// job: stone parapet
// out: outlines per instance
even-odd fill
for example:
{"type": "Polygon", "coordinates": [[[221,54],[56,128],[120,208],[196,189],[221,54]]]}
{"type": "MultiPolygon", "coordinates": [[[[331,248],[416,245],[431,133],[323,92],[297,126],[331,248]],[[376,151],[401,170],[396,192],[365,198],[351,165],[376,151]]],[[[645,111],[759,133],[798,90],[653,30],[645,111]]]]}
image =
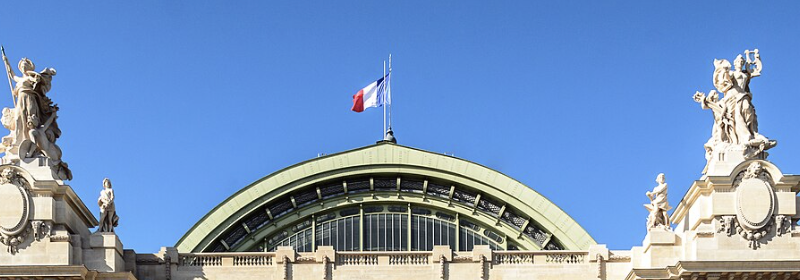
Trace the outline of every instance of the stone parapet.
{"type": "MultiPolygon", "coordinates": [[[[210,279],[352,279],[378,279],[382,280],[401,279],[532,279],[582,279],[597,278],[599,271],[613,270],[608,275],[619,275],[620,266],[626,273],[629,269],[630,257],[620,258],[603,246],[599,246],[591,251],[597,257],[589,258],[590,251],[493,251],[487,246],[476,246],[474,250],[465,252],[454,252],[447,246],[436,246],[430,251],[351,252],[336,251],[331,247],[322,246],[315,252],[296,252],[290,247],[280,247],[276,252],[230,253],[179,253],[177,266],[171,279],[194,279],[201,276],[210,279]]],[[[137,258],[137,269],[140,279],[148,278],[143,274],[160,275],[166,261],[163,256],[139,254],[137,258]]]]}

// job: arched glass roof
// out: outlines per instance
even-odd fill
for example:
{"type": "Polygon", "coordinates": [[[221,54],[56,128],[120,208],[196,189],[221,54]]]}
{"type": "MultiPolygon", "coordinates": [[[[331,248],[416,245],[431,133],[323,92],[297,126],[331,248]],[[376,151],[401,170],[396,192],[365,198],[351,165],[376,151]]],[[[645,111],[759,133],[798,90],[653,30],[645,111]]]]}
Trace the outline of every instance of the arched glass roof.
{"type": "Polygon", "coordinates": [[[449,245],[455,250],[468,250],[475,244],[489,245],[495,249],[548,250],[585,250],[595,242],[586,231],[558,207],[532,189],[497,171],[459,158],[384,142],[373,145],[317,158],[294,165],[269,175],[240,190],[214,208],[192,227],[175,245],[180,252],[237,251],[269,250],[277,246],[294,246],[297,251],[313,251],[315,246],[331,245],[340,250],[427,250],[433,245],[449,245]]]}

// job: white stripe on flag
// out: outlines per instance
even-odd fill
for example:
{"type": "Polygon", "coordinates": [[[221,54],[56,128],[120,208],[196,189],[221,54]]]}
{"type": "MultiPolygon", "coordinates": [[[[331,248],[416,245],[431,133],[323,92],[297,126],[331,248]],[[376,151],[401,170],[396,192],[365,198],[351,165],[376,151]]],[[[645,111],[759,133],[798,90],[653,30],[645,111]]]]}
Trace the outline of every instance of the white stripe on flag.
{"type": "Polygon", "coordinates": [[[377,86],[377,81],[375,81],[370,84],[364,88],[362,89],[364,93],[363,98],[363,107],[365,108],[374,107],[378,107],[379,105],[378,98],[379,100],[377,86]]]}

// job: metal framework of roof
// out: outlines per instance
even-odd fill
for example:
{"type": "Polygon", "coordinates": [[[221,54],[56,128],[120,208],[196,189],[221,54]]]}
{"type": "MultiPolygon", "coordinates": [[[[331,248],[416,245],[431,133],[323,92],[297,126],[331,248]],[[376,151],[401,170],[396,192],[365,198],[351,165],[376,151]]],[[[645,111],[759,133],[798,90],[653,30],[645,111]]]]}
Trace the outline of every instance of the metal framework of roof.
{"type": "Polygon", "coordinates": [[[557,206],[529,187],[497,171],[463,159],[386,142],[380,142],[374,145],[316,158],[290,166],[260,179],[238,191],[214,208],[192,227],[175,245],[180,252],[227,251],[243,251],[251,249],[267,237],[320,213],[353,206],[398,204],[442,210],[477,222],[525,250],[555,249],[584,250],[596,242],[582,227],[557,206]]]}

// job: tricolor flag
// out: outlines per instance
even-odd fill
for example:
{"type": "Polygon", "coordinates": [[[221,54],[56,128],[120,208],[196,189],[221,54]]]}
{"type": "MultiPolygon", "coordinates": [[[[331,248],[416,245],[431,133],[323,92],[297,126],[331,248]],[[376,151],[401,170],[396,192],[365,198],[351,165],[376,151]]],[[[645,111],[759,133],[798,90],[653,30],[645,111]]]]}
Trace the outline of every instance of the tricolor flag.
{"type": "Polygon", "coordinates": [[[362,112],[366,108],[383,106],[386,102],[387,82],[389,81],[391,72],[390,73],[374,82],[371,83],[367,86],[356,93],[353,97],[353,105],[351,110],[355,112],[362,112]]]}

